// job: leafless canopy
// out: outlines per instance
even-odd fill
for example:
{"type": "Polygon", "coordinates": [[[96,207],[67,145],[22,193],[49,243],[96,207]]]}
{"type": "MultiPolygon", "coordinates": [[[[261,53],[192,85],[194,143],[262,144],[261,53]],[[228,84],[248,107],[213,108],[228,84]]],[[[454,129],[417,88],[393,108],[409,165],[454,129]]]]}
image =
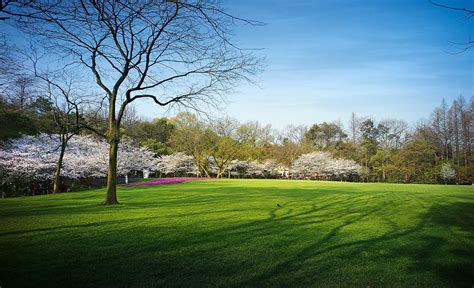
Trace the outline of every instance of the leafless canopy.
{"type": "MultiPolygon", "coordinates": [[[[474,9],[470,8],[462,7],[458,7],[444,4],[440,2],[436,1],[429,0],[431,4],[432,4],[438,7],[453,11],[461,12],[465,14],[465,19],[470,21],[473,16],[474,18],[474,9]]],[[[463,52],[468,50],[474,47],[474,40],[470,39],[463,43],[457,43],[461,48],[462,49],[458,52],[463,52]]],[[[472,1],[466,1],[469,2],[472,4],[472,1]]]]}
{"type": "MultiPolygon", "coordinates": [[[[25,31],[43,42],[51,54],[50,59],[69,65],[80,64],[91,72],[95,81],[107,97],[109,106],[109,117],[116,119],[119,125],[127,105],[138,99],[146,98],[161,106],[178,103],[190,107],[196,107],[196,103],[216,104],[221,95],[241,80],[251,80],[251,76],[260,70],[259,60],[250,51],[238,48],[231,40],[229,27],[238,22],[249,25],[260,25],[261,23],[234,17],[224,11],[218,2],[198,0],[194,1],[176,0],[146,1],[137,0],[133,1],[110,0],[100,1],[28,1],[3,1],[1,16],[7,18],[25,31]]],[[[83,70],[78,69],[78,77],[83,70]]]]}

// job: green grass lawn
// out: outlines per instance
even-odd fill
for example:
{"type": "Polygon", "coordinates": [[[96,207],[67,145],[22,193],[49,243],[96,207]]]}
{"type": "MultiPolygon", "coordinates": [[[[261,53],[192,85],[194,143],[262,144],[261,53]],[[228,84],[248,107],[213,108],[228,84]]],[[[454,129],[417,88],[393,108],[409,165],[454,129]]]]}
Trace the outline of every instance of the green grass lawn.
{"type": "Polygon", "coordinates": [[[25,286],[34,287],[121,287],[208,286],[238,287],[247,286],[344,286],[349,287],[428,286],[474,287],[474,188],[469,186],[404,185],[272,180],[214,180],[151,187],[121,187],[118,194],[121,205],[109,207],[99,205],[105,194],[104,189],[82,192],[0,200],[0,286],[4,288],[25,286]]]}

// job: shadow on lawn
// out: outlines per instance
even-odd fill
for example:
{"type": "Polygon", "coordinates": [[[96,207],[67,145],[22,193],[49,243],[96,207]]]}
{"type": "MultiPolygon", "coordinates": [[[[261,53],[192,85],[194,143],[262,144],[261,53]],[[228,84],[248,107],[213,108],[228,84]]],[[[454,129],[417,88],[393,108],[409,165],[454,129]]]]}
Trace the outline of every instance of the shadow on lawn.
{"type": "MultiPolygon", "coordinates": [[[[351,265],[362,265],[358,269],[362,274],[356,283],[345,284],[372,285],[388,284],[405,286],[410,284],[427,285],[472,286],[474,282],[474,263],[473,220],[474,204],[461,202],[448,204],[435,205],[419,216],[419,223],[409,229],[399,229],[396,223],[389,217],[384,217],[382,212],[394,203],[387,202],[383,204],[370,204],[372,198],[356,196],[348,199],[341,199],[327,203],[312,204],[310,209],[294,213],[288,212],[280,216],[276,215],[277,208],[269,210],[269,218],[202,233],[192,233],[194,241],[187,239],[181,243],[195,248],[212,243],[210,248],[201,250],[200,255],[212,255],[219,251],[224,251],[232,247],[239,247],[245,242],[290,232],[296,236],[306,227],[318,223],[329,223],[335,220],[343,220],[326,231],[315,231],[315,239],[296,251],[250,262],[249,267],[255,267],[258,261],[269,261],[269,265],[257,273],[249,270],[245,275],[254,275],[244,280],[231,284],[238,286],[285,286],[297,284],[305,285],[324,284],[342,284],[335,279],[331,280],[323,278],[336,268],[343,273],[352,269],[351,265]],[[382,216],[392,229],[382,235],[355,241],[346,241],[339,235],[347,226],[382,216]],[[389,272],[383,270],[392,266],[383,266],[384,262],[395,263],[404,262],[408,263],[402,265],[400,270],[389,272]],[[383,272],[390,276],[379,277],[383,272]],[[354,206],[363,208],[354,210],[354,206]],[[334,206],[337,210],[329,211],[334,206]]],[[[299,237],[289,237],[279,243],[271,243],[266,249],[272,247],[277,250],[286,246],[294,245],[299,237]]],[[[246,261],[237,266],[231,262],[227,264],[227,271],[241,273],[246,261]]],[[[212,265],[200,272],[220,270],[217,266],[212,265]]],[[[188,255],[189,259],[176,259],[178,267],[181,260],[192,261],[194,256],[188,255]]],[[[348,282],[355,279],[348,276],[348,282]]],[[[425,203],[417,203],[424,207],[425,203]]],[[[282,206],[290,204],[285,202],[282,206]]]]}
{"type": "MultiPolygon", "coordinates": [[[[421,217],[421,221],[415,227],[404,230],[393,229],[382,236],[360,241],[351,241],[332,245],[339,232],[345,227],[367,218],[374,217],[377,212],[382,210],[386,207],[369,209],[364,213],[352,218],[333,228],[319,240],[307,246],[275,265],[265,272],[239,284],[244,286],[257,284],[262,285],[272,283],[284,286],[293,284],[285,281],[285,276],[290,270],[294,272],[308,270],[308,265],[312,263],[311,259],[324,254],[336,255],[337,263],[332,263],[331,259],[327,260],[319,258],[315,264],[319,266],[313,272],[324,274],[325,270],[336,269],[341,270],[339,265],[354,265],[354,258],[367,258],[365,261],[356,261],[360,264],[366,262],[375,266],[386,261],[408,260],[411,264],[403,270],[396,272],[401,274],[400,283],[384,283],[399,286],[405,286],[413,283],[405,281],[411,277],[405,277],[414,272],[426,273],[426,281],[432,281],[436,285],[470,287],[474,286],[474,230],[474,203],[460,202],[433,206],[421,217]],[[431,233],[427,233],[428,229],[437,226],[431,233]],[[434,276],[440,279],[428,278],[434,276]],[[379,256],[378,251],[383,251],[379,256]]],[[[369,275],[363,275],[367,279],[365,283],[344,283],[349,285],[353,284],[373,286],[382,285],[369,275]]],[[[302,284],[318,284],[318,275],[314,275],[313,279],[302,284]]],[[[421,280],[421,285],[428,285],[421,280]]],[[[377,273],[377,268],[371,271],[377,273]]],[[[384,220],[392,222],[389,218],[384,220]]],[[[344,217],[348,215],[340,215],[344,217]]]]}
{"type": "Polygon", "coordinates": [[[428,212],[424,215],[424,220],[427,225],[436,226],[444,232],[434,233],[430,235],[420,237],[420,241],[424,249],[416,249],[414,246],[409,249],[400,249],[394,252],[404,255],[409,255],[415,260],[417,265],[413,265],[412,269],[417,270],[434,272],[453,286],[464,287],[474,287],[474,203],[470,202],[455,202],[453,203],[436,205],[430,208],[428,212]]]}
{"type": "MultiPolygon", "coordinates": [[[[324,188],[312,195],[310,189],[300,189],[298,193],[290,189],[268,188],[241,188],[225,187],[234,197],[224,197],[218,194],[204,195],[195,190],[185,191],[180,195],[164,195],[153,207],[164,209],[181,208],[180,212],[159,218],[137,214],[135,218],[122,219],[74,225],[66,225],[48,228],[7,233],[3,235],[22,237],[21,233],[48,232],[51,238],[32,240],[32,252],[18,261],[27,267],[12,266],[11,276],[31,275],[34,279],[33,283],[51,286],[227,286],[353,286],[472,286],[474,282],[474,203],[460,202],[445,204],[429,204],[413,195],[384,196],[388,193],[347,193],[324,188]],[[240,220],[234,217],[263,211],[262,217],[254,216],[240,220]],[[413,218],[409,225],[397,218],[401,213],[413,218]],[[185,218],[183,224],[163,225],[179,217],[185,218]],[[71,239],[71,228],[83,232],[71,239]],[[263,207],[251,203],[255,196],[262,203],[263,207]],[[409,210],[425,206],[418,214],[409,210]],[[275,207],[277,199],[283,208],[275,207]],[[282,195],[273,195],[268,191],[275,191],[282,195]],[[133,222],[122,229],[116,227],[133,222]],[[364,231],[375,234],[364,236],[364,231]],[[249,205],[237,205],[240,201],[249,205]]],[[[150,203],[130,200],[116,211],[138,213],[140,209],[150,208],[150,203]]],[[[86,213],[94,209],[85,204],[83,208],[71,205],[72,213],[86,213]]],[[[67,208],[62,212],[58,207],[51,216],[66,213],[67,208]]],[[[41,213],[42,207],[32,215],[41,213]]],[[[20,280],[11,279],[7,284],[20,280]]]]}

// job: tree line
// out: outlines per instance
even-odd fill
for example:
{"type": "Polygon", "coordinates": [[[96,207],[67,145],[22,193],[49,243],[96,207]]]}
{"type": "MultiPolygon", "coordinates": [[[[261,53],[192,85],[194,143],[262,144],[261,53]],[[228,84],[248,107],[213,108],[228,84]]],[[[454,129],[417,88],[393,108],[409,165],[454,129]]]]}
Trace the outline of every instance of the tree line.
{"type": "MultiPolygon", "coordinates": [[[[192,175],[221,178],[226,177],[314,179],[408,183],[448,183],[471,184],[474,178],[471,143],[474,103],[473,99],[459,96],[449,106],[445,100],[426,118],[411,125],[404,120],[390,119],[377,120],[371,117],[361,117],[353,113],[346,125],[339,121],[317,123],[308,127],[291,125],[281,130],[255,122],[242,123],[230,117],[218,118],[209,118],[188,112],[179,113],[175,116],[144,120],[137,116],[133,106],[125,112],[121,134],[148,151],[157,159],[156,165],[148,169],[160,176],[192,175]]],[[[22,136],[44,133],[59,137],[69,122],[61,123],[58,119],[72,119],[68,125],[77,125],[75,115],[69,115],[56,107],[52,99],[45,94],[35,78],[18,80],[9,86],[8,94],[2,92],[0,100],[1,120],[5,124],[0,132],[0,139],[5,143],[22,136]]],[[[100,131],[107,129],[107,115],[90,110],[82,110],[79,122],[93,130],[100,131]]],[[[72,139],[78,135],[97,135],[88,129],[84,129],[70,135],[72,139]]]]}
{"type": "Polygon", "coordinates": [[[209,176],[209,162],[215,163],[215,176],[223,177],[230,169],[233,160],[239,160],[263,162],[272,159],[284,169],[290,170],[297,159],[302,155],[318,151],[328,153],[336,159],[345,159],[354,161],[361,166],[358,181],[409,183],[448,183],[471,184],[474,178],[474,168],[472,164],[472,131],[474,118],[474,99],[460,96],[449,105],[444,99],[426,118],[410,124],[403,120],[391,119],[378,120],[371,117],[363,117],[352,114],[348,123],[344,126],[340,121],[317,123],[309,127],[291,125],[283,129],[275,129],[270,125],[263,125],[257,122],[241,123],[235,119],[227,118],[204,120],[191,113],[183,113],[171,118],[161,118],[150,121],[136,119],[124,126],[124,133],[155,152],[157,156],[180,152],[192,157],[203,174],[209,176]]]}

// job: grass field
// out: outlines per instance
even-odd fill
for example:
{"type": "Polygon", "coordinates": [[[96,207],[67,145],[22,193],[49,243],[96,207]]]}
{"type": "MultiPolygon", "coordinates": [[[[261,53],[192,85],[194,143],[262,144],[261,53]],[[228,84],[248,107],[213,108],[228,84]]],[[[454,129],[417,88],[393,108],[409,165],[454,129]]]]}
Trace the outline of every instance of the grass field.
{"type": "Polygon", "coordinates": [[[435,287],[443,286],[474,287],[474,188],[469,186],[404,185],[272,180],[213,180],[172,185],[147,187],[121,187],[118,194],[121,205],[109,208],[99,205],[105,194],[104,190],[0,200],[0,286],[4,288],[25,286],[34,287],[118,287],[211,286],[235,287],[250,286],[335,286],[358,287],[416,286],[435,287]]]}

